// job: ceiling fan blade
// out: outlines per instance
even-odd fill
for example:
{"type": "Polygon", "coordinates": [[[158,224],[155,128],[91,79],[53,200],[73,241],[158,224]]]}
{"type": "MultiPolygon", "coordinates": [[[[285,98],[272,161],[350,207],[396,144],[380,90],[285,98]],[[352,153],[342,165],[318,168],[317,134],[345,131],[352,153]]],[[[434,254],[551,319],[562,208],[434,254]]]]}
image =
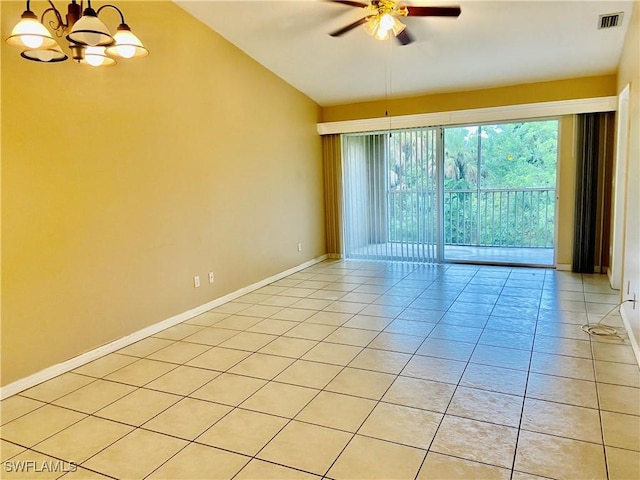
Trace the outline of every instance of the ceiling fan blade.
{"type": "Polygon", "coordinates": [[[414,40],[413,36],[407,31],[409,30],[405,28],[405,29],[396,36],[397,39],[402,46],[407,45],[413,42],[414,40]]]}
{"type": "Polygon", "coordinates": [[[430,7],[424,6],[420,7],[408,6],[408,16],[430,16],[453,17],[458,17],[461,13],[461,9],[459,6],[447,7],[430,7]]]}
{"type": "Polygon", "coordinates": [[[329,35],[333,37],[337,37],[342,35],[359,26],[362,25],[367,22],[367,17],[365,17],[344,27],[329,34],[329,35]]]}
{"type": "Polygon", "coordinates": [[[359,7],[363,8],[368,6],[370,4],[355,1],[341,0],[328,0],[334,3],[338,3],[348,5],[348,6],[359,7]]]}

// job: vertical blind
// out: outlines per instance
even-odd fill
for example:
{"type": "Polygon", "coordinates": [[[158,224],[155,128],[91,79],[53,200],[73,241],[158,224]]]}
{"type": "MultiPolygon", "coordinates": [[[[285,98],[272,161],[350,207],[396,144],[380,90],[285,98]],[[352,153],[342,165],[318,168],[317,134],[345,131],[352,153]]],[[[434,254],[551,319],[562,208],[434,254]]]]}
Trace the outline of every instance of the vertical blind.
{"type": "Polygon", "coordinates": [[[611,169],[607,165],[612,159],[612,136],[614,121],[614,114],[610,113],[579,114],[576,118],[577,128],[576,143],[577,147],[576,164],[576,186],[573,251],[572,271],[578,273],[592,273],[608,265],[608,243],[610,224],[610,188],[604,188],[610,185],[611,169]]]}
{"type": "Polygon", "coordinates": [[[343,196],[344,253],[347,258],[379,260],[438,262],[438,229],[439,215],[437,197],[437,128],[417,128],[397,131],[342,135],[343,168],[343,196]]]}

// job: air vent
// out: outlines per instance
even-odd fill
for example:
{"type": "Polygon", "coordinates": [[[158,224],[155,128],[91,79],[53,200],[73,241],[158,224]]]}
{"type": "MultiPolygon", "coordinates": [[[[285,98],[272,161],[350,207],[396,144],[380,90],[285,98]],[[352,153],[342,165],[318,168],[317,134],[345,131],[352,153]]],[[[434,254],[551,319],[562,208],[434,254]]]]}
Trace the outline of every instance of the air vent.
{"type": "Polygon", "coordinates": [[[621,25],[623,16],[623,12],[616,12],[618,13],[604,14],[599,16],[598,29],[605,29],[610,28],[617,27],[621,25]]]}

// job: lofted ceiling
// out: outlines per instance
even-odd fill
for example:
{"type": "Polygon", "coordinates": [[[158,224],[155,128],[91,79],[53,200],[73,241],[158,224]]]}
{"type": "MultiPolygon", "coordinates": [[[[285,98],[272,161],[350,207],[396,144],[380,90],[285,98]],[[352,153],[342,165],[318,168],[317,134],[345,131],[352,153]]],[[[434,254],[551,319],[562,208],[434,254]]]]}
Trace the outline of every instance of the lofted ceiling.
{"type": "Polygon", "coordinates": [[[416,42],[403,47],[394,40],[380,41],[368,36],[361,26],[336,39],[327,34],[363,17],[360,9],[324,0],[236,1],[201,0],[173,0],[181,7],[290,84],[324,106],[395,97],[475,89],[568,78],[612,74],[616,71],[634,1],[599,0],[547,1],[418,0],[398,2],[408,6],[441,6],[460,5],[462,12],[459,18],[435,18],[409,17],[403,18],[416,42]],[[598,29],[599,15],[623,11],[621,26],[609,29],[598,29]]]}

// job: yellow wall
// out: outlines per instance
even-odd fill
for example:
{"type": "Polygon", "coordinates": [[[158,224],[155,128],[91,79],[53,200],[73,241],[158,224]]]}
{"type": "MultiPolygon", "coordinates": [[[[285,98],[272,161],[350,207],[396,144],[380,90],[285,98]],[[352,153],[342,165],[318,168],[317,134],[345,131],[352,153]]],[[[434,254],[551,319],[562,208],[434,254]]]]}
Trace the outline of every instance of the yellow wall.
{"type": "MultiPolygon", "coordinates": [[[[147,58],[120,62],[115,68],[95,69],[71,63],[42,65],[22,60],[17,52],[2,41],[2,382],[2,386],[224,295],[325,253],[321,142],[316,130],[320,107],[170,2],[124,2],[125,19],[152,52],[147,58]],[[193,288],[193,276],[199,274],[203,283],[199,289],[193,288]],[[216,273],[215,284],[207,283],[207,271],[216,273]],[[297,251],[297,242],[303,242],[303,253],[297,251]]],[[[24,9],[24,2],[2,2],[2,35],[4,40],[24,9]]],[[[47,1],[34,1],[31,6],[38,14],[48,6],[47,1]]],[[[115,29],[117,16],[105,22],[115,29]]]]}
{"type": "Polygon", "coordinates": [[[430,113],[531,103],[586,98],[616,95],[616,75],[600,76],[561,80],[468,91],[452,92],[406,98],[391,99],[387,101],[377,101],[322,107],[322,121],[325,122],[384,117],[387,109],[390,116],[430,113]]]}
{"type": "MultiPolygon", "coordinates": [[[[199,305],[324,253],[321,147],[315,128],[316,122],[384,116],[384,101],[320,108],[169,1],[125,2],[127,21],[152,51],[148,58],[123,62],[110,69],[93,69],[72,64],[39,65],[21,60],[17,52],[1,41],[2,275],[2,386],[199,305]],[[193,289],[193,276],[199,274],[203,280],[201,289],[193,289]],[[210,270],[216,273],[216,284],[208,285],[205,277],[210,270]],[[303,242],[303,253],[297,253],[296,242],[303,242]]],[[[639,178],[638,8],[636,4],[617,78],[606,76],[390,100],[390,116],[610,95],[614,95],[633,79],[630,178],[639,178]]],[[[573,118],[565,117],[561,122],[558,263],[570,263],[573,219],[573,118]]],[[[638,216],[629,217],[624,273],[640,293],[638,216]]],[[[24,2],[2,2],[1,7],[1,37],[5,38],[24,8],[24,2]]],[[[632,212],[640,209],[637,188],[630,184],[628,201],[632,212]]],[[[34,0],[31,6],[40,14],[48,5],[44,0],[34,0]]],[[[106,22],[114,28],[118,18],[106,22]]]]}
{"type": "MultiPolygon", "coordinates": [[[[640,3],[635,1],[618,70],[618,91],[622,91],[626,85],[630,83],[629,106],[629,114],[630,118],[628,152],[626,199],[625,235],[623,265],[623,280],[622,284],[623,300],[633,298],[633,293],[640,300],[640,213],[640,189],[638,188],[640,176],[640,3]],[[626,294],[628,284],[630,295],[626,294]]],[[[631,327],[636,344],[640,344],[640,304],[636,304],[634,308],[628,303],[622,306],[623,312],[631,327]]],[[[636,352],[637,357],[640,363],[640,353],[636,352]]]]}

